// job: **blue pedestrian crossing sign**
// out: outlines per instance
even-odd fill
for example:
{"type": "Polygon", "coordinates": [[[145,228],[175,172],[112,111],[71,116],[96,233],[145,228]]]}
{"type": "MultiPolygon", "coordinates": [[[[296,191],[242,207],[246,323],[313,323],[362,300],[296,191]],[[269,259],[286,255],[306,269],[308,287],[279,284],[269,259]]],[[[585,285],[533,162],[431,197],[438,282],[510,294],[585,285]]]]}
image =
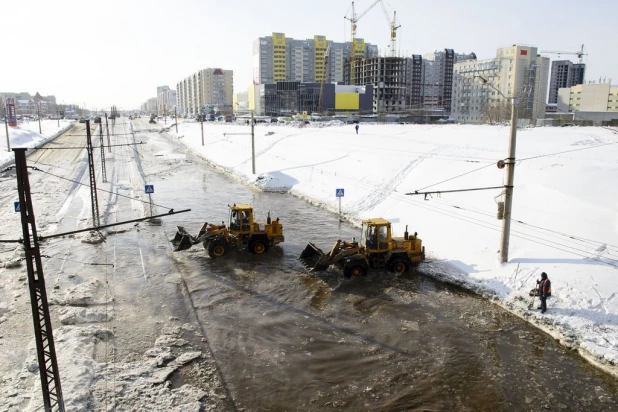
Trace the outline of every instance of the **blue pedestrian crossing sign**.
{"type": "Polygon", "coordinates": [[[19,201],[15,202],[14,201],[14,206],[15,212],[21,212],[20,203],[19,201]]]}
{"type": "Polygon", "coordinates": [[[344,197],[344,190],[343,188],[340,188],[336,189],[336,197],[344,197]]]}
{"type": "Polygon", "coordinates": [[[154,185],[145,185],[145,193],[149,194],[154,193],[154,185]]]}

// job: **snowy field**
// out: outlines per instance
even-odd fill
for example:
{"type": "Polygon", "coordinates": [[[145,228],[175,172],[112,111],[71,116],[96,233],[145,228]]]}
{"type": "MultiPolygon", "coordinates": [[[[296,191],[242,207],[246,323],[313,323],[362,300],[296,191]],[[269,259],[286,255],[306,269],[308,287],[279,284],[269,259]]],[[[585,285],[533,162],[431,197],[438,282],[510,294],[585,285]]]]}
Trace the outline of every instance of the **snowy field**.
{"type": "Polygon", "coordinates": [[[408,224],[410,233],[417,232],[426,248],[428,259],[419,269],[426,274],[473,289],[535,324],[604,369],[617,376],[618,345],[618,193],[612,189],[618,182],[618,135],[612,130],[591,127],[540,128],[522,129],[518,132],[512,226],[508,264],[498,263],[502,220],[497,219],[497,202],[503,200],[502,189],[423,195],[406,195],[416,191],[441,191],[504,186],[505,169],[497,169],[496,162],[507,157],[509,128],[504,126],[442,125],[381,125],[361,124],[358,136],[352,125],[316,123],[304,126],[258,124],[255,129],[256,175],[252,174],[250,126],[241,124],[204,123],[204,145],[199,123],[188,122],[179,124],[177,138],[224,171],[264,190],[285,190],[334,212],[338,211],[337,188],[346,189],[341,205],[344,217],[356,223],[365,218],[382,217],[394,222],[394,234],[401,236],[408,224]],[[552,283],[553,296],[548,301],[548,312],[542,316],[538,310],[528,310],[529,293],[542,272],[547,272],[552,283]]]}

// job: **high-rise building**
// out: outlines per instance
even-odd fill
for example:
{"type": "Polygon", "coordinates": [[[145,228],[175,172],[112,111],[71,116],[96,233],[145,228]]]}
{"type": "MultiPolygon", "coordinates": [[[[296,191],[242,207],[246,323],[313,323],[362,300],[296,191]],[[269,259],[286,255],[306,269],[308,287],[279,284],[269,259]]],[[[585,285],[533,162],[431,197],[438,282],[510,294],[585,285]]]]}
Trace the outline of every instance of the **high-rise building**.
{"type": "Polygon", "coordinates": [[[422,93],[421,102],[424,108],[431,109],[443,109],[447,115],[451,110],[451,103],[453,76],[453,67],[456,62],[467,60],[476,60],[476,56],[474,53],[464,54],[456,54],[453,49],[444,49],[444,51],[439,51],[422,55],[423,66],[422,93]]]}
{"type": "Polygon", "coordinates": [[[536,47],[512,45],[514,46],[497,49],[496,58],[484,60],[468,60],[455,63],[454,68],[451,118],[459,121],[479,123],[490,120],[494,110],[508,106],[510,98],[519,98],[519,118],[532,120],[542,118],[545,110],[545,98],[547,94],[549,71],[549,58],[538,55],[536,47]]]}
{"type": "Polygon", "coordinates": [[[410,64],[408,66],[409,70],[410,86],[410,93],[409,91],[410,99],[410,108],[414,109],[418,109],[422,108],[423,88],[423,59],[421,55],[412,55],[410,64]]]}
{"type": "Polygon", "coordinates": [[[165,85],[166,86],[161,86],[157,87],[157,92],[156,96],[157,100],[157,112],[159,115],[163,115],[167,113],[170,108],[167,94],[170,90],[169,86],[165,85]]]}
{"type": "Polygon", "coordinates": [[[550,104],[556,104],[558,100],[558,89],[563,88],[569,88],[573,86],[583,84],[585,76],[585,63],[573,63],[568,60],[557,60],[552,62],[551,69],[548,102],[550,104]]]}
{"type": "Polygon", "coordinates": [[[185,116],[196,116],[209,108],[212,108],[222,112],[232,112],[233,96],[233,70],[223,70],[219,68],[206,68],[198,71],[177,83],[177,104],[182,110],[185,116]]]}
{"type": "Polygon", "coordinates": [[[177,105],[177,95],[175,90],[171,90],[167,85],[161,88],[157,88],[157,90],[162,89],[157,96],[157,106],[158,114],[161,115],[173,114],[174,109],[177,105]]]}
{"type": "Polygon", "coordinates": [[[354,43],[340,43],[327,40],[325,36],[317,35],[311,39],[301,40],[286,37],[284,33],[272,33],[271,36],[261,37],[255,40],[253,48],[253,84],[259,84],[274,83],[279,81],[320,82],[339,82],[343,81],[344,64],[354,49],[355,55],[361,58],[374,57],[378,55],[377,46],[365,43],[363,39],[354,39],[354,43]]]}

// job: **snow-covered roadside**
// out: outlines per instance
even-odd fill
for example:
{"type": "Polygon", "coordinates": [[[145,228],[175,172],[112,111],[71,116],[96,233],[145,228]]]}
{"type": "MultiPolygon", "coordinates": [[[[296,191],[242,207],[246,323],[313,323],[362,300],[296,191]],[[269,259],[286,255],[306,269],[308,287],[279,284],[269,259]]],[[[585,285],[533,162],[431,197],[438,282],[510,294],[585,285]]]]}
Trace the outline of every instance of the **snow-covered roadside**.
{"type": "Polygon", "coordinates": [[[259,125],[255,129],[256,176],[251,173],[251,142],[248,125],[204,123],[205,145],[201,145],[200,123],[180,123],[178,133],[168,125],[170,133],[220,169],[263,190],[287,190],[333,212],[337,211],[335,188],[346,188],[342,204],[344,216],[355,224],[364,218],[381,216],[393,221],[395,233],[402,233],[407,223],[424,240],[430,259],[420,269],[428,275],[472,289],[534,324],[609,373],[618,376],[618,294],[616,284],[618,248],[615,244],[618,197],[607,190],[618,177],[618,148],[614,132],[599,128],[543,128],[520,130],[518,142],[518,159],[530,159],[517,164],[514,216],[509,263],[500,265],[497,260],[501,222],[495,220],[494,197],[501,191],[445,196],[433,196],[426,200],[404,194],[423,188],[441,190],[503,185],[503,172],[495,168],[495,161],[505,158],[509,128],[498,126],[362,125],[358,136],[350,125],[332,127],[259,125]],[[542,271],[548,272],[553,282],[553,292],[547,315],[528,310],[529,292],[542,271]],[[439,186],[435,184],[476,170],[478,172],[439,186]]]}
{"type": "MultiPolygon", "coordinates": [[[[11,148],[20,147],[25,147],[29,148],[37,146],[54,139],[67,130],[76,122],[73,120],[45,120],[41,121],[41,133],[38,133],[39,127],[38,121],[20,123],[17,127],[9,127],[9,136],[11,148]]],[[[0,128],[0,168],[14,161],[13,151],[7,151],[6,132],[6,128],[3,123],[0,128]]]]}

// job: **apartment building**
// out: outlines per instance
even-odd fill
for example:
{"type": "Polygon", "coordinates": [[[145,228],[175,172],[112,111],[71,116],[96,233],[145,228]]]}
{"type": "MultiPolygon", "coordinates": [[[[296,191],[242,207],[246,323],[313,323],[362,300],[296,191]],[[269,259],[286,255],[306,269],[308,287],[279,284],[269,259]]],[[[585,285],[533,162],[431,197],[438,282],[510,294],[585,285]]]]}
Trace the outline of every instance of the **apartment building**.
{"type": "Polygon", "coordinates": [[[557,102],[558,108],[558,112],[573,112],[577,111],[600,112],[618,112],[618,86],[613,86],[609,83],[598,83],[596,84],[584,84],[573,86],[569,88],[560,88],[558,92],[558,97],[557,102]]]}
{"type": "Polygon", "coordinates": [[[329,40],[324,36],[316,35],[312,39],[299,40],[286,37],[285,33],[272,33],[271,36],[261,37],[254,41],[253,50],[253,84],[259,84],[274,83],[279,81],[322,82],[339,82],[343,81],[345,61],[350,57],[351,53],[361,57],[374,57],[378,55],[378,46],[365,43],[363,39],[354,39],[354,42],[339,43],[329,40]]]}
{"type": "Polygon", "coordinates": [[[447,114],[451,112],[451,107],[454,63],[467,60],[476,60],[476,53],[462,54],[455,53],[453,49],[446,49],[439,51],[422,55],[423,68],[421,85],[422,89],[421,101],[423,108],[430,109],[442,109],[447,114]]]}
{"type": "Polygon", "coordinates": [[[176,91],[169,88],[169,86],[161,86],[157,88],[157,114],[162,115],[173,113],[175,107],[177,106],[176,91]]]}
{"type": "Polygon", "coordinates": [[[153,114],[157,113],[158,108],[157,105],[157,98],[153,97],[146,100],[140,107],[141,112],[144,113],[149,114],[153,114]]]}
{"type": "Polygon", "coordinates": [[[232,111],[233,97],[233,71],[216,68],[207,68],[196,72],[177,83],[177,103],[186,116],[196,116],[208,107],[215,108],[220,111],[232,111]]]}
{"type": "Polygon", "coordinates": [[[556,104],[558,100],[558,90],[561,88],[569,88],[573,86],[583,84],[585,77],[585,71],[586,65],[582,63],[573,63],[568,60],[557,60],[552,62],[549,86],[548,104],[556,104]]]}
{"type": "Polygon", "coordinates": [[[545,98],[548,88],[549,66],[549,58],[540,56],[536,47],[515,45],[498,49],[495,58],[483,60],[468,60],[455,63],[454,68],[451,114],[452,119],[464,122],[481,123],[488,120],[490,110],[508,105],[511,98],[515,97],[519,98],[519,118],[532,120],[543,118],[545,109],[545,98]],[[481,77],[485,79],[487,83],[481,82],[481,77]]]}

